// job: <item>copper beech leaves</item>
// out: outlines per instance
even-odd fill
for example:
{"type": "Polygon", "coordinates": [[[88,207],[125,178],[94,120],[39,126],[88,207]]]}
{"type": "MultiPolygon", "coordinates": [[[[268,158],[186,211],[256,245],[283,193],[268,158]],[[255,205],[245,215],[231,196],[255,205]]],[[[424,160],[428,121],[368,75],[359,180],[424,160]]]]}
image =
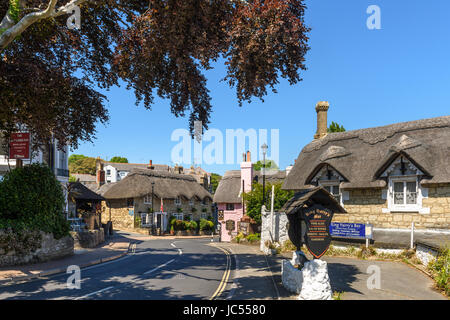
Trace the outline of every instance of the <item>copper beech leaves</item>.
{"type": "MultiPolygon", "coordinates": [[[[250,101],[254,97],[262,99],[269,89],[274,91],[281,76],[293,84],[301,80],[300,72],[305,69],[305,55],[308,50],[308,28],[304,23],[305,7],[302,0],[110,0],[87,1],[80,6],[82,21],[80,30],[68,30],[65,24],[67,16],[42,21],[31,26],[3,52],[0,80],[1,98],[0,129],[5,129],[15,121],[23,121],[34,128],[44,140],[52,133],[60,132],[60,137],[66,136],[72,145],[76,145],[77,140],[89,140],[95,131],[95,122],[106,122],[108,118],[105,108],[105,97],[97,92],[95,87],[109,88],[123,80],[129,88],[134,90],[137,104],[141,103],[147,108],[151,108],[155,95],[170,100],[171,112],[176,116],[189,116],[189,125],[192,133],[195,121],[201,121],[206,128],[212,108],[210,95],[204,73],[215,61],[225,61],[227,72],[224,80],[236,90],[238,102],[250,101]],[[21,94],[15,87],[22,79],[21,94]],[[78,92],[78,98],[69,97],[74,91],[78,92]],[[47,95],[39,94],[41,90],[47,90],[47,95]],[[79,128],[80,132],[73,131],[69,128],[79,128]],[[36,97],[43,100],[33,102],[36,97]],[[27,88],[37,83],[41,85],[27,88]]],[[[8,6],[1,0],[0,13],[7,12],[8,6]]],[[[33,0],[28,2],[36,6],[46,1],[33,0]]],[[[59,0],[57,5],[64,5],[68,0],[59,0]]]]}

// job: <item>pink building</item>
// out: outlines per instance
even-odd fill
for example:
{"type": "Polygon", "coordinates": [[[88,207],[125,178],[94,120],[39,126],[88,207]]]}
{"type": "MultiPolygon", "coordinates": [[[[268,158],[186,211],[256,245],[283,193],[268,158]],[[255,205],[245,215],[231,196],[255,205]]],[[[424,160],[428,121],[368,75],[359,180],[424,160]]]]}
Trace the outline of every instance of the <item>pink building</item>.
{"type": "MultiPolygon", "coordinates": [[[[262,183],[262,174],[258,171],[254,171],[250,153],[248,151],[240,165],[240,170],[231,170],[226,172],[220,182],[214,196],[214,202],[217,203],[218,211],[218,219],[221,226],[221,240],[228,242],[238,234],[239,224],[245,212],[245,206],[242,201],[242,192],[248,193],[252,188],[252,183],[257,182],[262,183]]],[[[274,175],[266,176],[266,183],[282,182],[286,175],[286,171],[280,171],[274,175]]]]}

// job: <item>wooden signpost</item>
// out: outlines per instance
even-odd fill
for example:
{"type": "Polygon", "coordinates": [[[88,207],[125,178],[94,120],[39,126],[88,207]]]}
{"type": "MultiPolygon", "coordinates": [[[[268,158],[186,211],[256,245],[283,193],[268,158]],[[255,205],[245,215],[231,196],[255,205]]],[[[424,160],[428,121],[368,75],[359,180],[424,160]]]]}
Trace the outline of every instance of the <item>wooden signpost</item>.
{"type": "Polygon", "coordinates": [[[303,213],[306,224],[305,243],[308,249],[315,259],[319,259],[328,249],[331,242],[330,228],[330,224],[333,216],[333,212],[319,204],[315,204],[315,205],[305,209],[303,213]]]}

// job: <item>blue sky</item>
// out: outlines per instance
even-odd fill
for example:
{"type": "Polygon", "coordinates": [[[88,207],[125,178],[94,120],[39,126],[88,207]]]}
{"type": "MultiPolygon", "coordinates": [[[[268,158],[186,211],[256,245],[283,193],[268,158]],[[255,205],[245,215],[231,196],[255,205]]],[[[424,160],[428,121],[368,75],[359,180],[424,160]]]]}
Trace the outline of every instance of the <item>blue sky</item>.
{"type": "MultiPolygon", "coordinates": [[[[346,1],[324,0],[307,0],[306,22],[312,29],[309,42],[311,49],[306,57],[307,71],[302,74],[303,81],[293,86],[281,79],[277,94],[268,94],[264,103],[256,100],[239,108],[234,90],[219,80],[225,76],[225,68],[219,63],[211,70],[206,73],[214,110],[210,127],[221,130],[225,134],[225,129],[280,129],[279,166],[283,168],[293,163],[304,146],[311,141],[316,129],[315,103],[322,100],[329,101],[328,122],[334,121],[351,130],[446,115],[450,113],[450,0],[421,1],[415,0],[351,0],[346,1]],[[381,9],[381,30],[370,30],[365,26],[369,15],[365,12],[369,5],[378,5],[381,9]]],[[[108,159],[116,155],[127,157],[130,162],[147,163],[151,158],[154,163],[171,164],[171,150],[178,143],[170,140],[174,129],[187,128],[188,121],[184,118],[176,118],[170,112],[168,101],[156,99],[152,111],[134,105],[134,94],[123,86],[105,93],[109,99],[110,122],[106,126],[100,125],[94,143],[82,143],[73,153],[108,159]]],[[[237,169],[240,165],[201,165],[205,170],[222,174],[227,170],[237,169]]]]}

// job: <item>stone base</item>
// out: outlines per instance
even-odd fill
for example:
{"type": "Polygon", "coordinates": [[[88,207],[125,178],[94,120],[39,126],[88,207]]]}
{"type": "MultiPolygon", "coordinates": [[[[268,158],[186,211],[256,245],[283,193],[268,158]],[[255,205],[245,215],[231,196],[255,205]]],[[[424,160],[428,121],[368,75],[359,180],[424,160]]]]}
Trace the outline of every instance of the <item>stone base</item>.
{"type": "Polygon", "coordinates": [[[332,292],[328,274],[327,266],[326,262],[318,259],[304,262],[304,267],[300,270],[299,270],[293,266],[301,264],[306,258],[303,253],[294,252],[292,261],[284,260],[282,263],[282,285],[288,290],[299,294],[298,300],[332,300],[332,292]]]}
{"type": "Polygon", "coordinates": [[[331,300],[333,295],[329,279],[327,267],[327,262],[322,260],[316,259],[311,261],[306,262],[301,272],[303,273],[303,283],[302,288],[297,300],[331,300]]]}

